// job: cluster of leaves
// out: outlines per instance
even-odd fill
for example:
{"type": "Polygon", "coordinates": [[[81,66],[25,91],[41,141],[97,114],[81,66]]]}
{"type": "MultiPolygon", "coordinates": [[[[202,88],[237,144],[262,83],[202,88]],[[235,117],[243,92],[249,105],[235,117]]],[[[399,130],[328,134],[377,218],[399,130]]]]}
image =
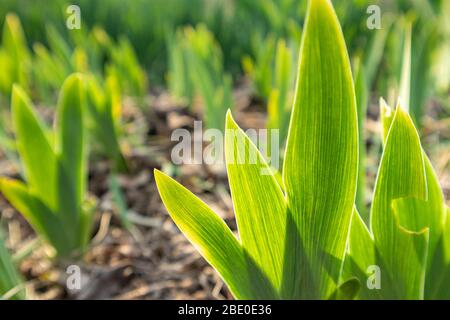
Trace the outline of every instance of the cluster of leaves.
{"type": "MultiPolygon", "coordinates": [[[[249,56],[244,56],[243,61],[243,67],[247,75],[251,80],[256,94],[267,101],[267,110],[268,116],[267,125],[268,129],[280,129],[279,135],[280,140],[284,142],[286,137],[293,97],[296,63],[294,59],[294,54],[297,50],[293,44],[288,46],[285,39],[281,38],[276,41],[272,34],[264,40],[256,41],[255,50],[257,51],[255,61],[249,56]]],[[[298,40],[291,43],[299,43],[298,40]]]]}
{"type": "Polygon", "coordinates": [[[20,157],[25,182],[4,177],[0,178],[0,191],[17,210],[24,216],[37,232],[53,246],[58,256],[65,258],[82,254],[89,240],[93,213],[93,202],[86,200],[87,157],[83,114],[85,107],[83,82],[80,75],[75,74],[68,77],[62,87],[59,98],[54,132],[49,130],[36,114],[28,97],[22,88],[18,85],[14,85],[12,97],[12,122],[15,130],[17,147],[20,157]]]}
{"type": "Polygon", "coordinates": [[[34,43],[32,53],[29,49],[18,17],[13,14],[8,14],[5,20],[0,54],[3,72],[0,78],[0,92],[9,99],[13,83],[17,83],[27,90],[31,90],[43,101],[49,103],[53,101],[52,97],[68,75],[74,72],[92,73],[101,78],[106,72],[115,73],[122,90],[129,95],[139,97],[144,97],[147,87],[147,80],[146,75],[139,63],[134,50],[129,41],[123,37],[116,43],[99,27],[94,27],[89,33],[83,29],[75,30],[70,34],[68,40],[50,24],[46,30],[46,40],[48,46],[38,42],[34,43]]]}
{"type": "Polygon", "coordinates": [[[211,128],[223,128],[225,111],[232,106],[232,80],[230,75],[224,72],[223,56],[219,45],[214,38],[214,35],[209,31],[205,25],[201,24],[195,28],[189,27],[177,31],[176,34],[169,37],[168,42],[170,57],[169,71],[168,78],[170,91],[175,97],[186,98],[189,105],[192,107],[196,93],[202,98],[204,109],[203,109],[206,125],[211,128]]]}
{"type": "Polygon", "coordinates": [[[13,14],[9,14],[5,17],[3,29],[2,40],[0,48],[0,67],[2,71],[0,75],[0,93],[9,97],[13,84],[17,83],[26,88],[29,86],[29,74],[31,65],[30,54],[20,22],[17,16],[13,14]]]}
{"type": "Polygon", "coordinates": [[[302,39],[298,76],[282,175],[282,184],[278,181],[255,146],[228,114],[226,123],[225,150],[229,182],[239,234],[239,241],[225,223],[204,203],[176,181],[159,171],[154,172],[161,197],[174,222],[222,277],[235,297],[241,299],[284,299],[369,298],[400,299],[447,298],[450,272],[449,213],[432,167],[421,146],[418,134],[408,113],[400,105],[394,111],[382,104],[384,150],[374,190],[369,229],[355,208],[358,170],[358,111],[353,80],[343,35],[337,17],[329,0],[310,1],[302,39]],[[378,266],[381,271],[381,287],[376,290],[366,287],[370,266],[378,266]],[[256,161],[250,161],[249,155],[256,155],[256,161]]]}
{"type": "Polygon", "coordinates": [[[87,107],[88,113],[86,119],[87,126],[93,137],[92,141],[94,142],[100,154],[104,155],[114,163],[113,170],[122,172],[127,171],[128,166],[125,158],[121,150],[119,138],[121,135],[122,126],[121,122],[122,104],[120,92],[120,88],[116,75],[113,73],[107,76],[105,85],[102,86],[94,76],[88,77],[87,90],[87,107]]]}

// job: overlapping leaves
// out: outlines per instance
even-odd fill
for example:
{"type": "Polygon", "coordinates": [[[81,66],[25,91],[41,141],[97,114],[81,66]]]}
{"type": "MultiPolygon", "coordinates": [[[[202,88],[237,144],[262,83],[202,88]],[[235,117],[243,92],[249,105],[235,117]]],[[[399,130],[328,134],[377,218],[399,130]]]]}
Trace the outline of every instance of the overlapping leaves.
{"type": "Polygon", "coordinates": [[[16,136],[17,147],[21,160],[25,182],[4,177],[0,178],[0,190],[9,201],[56,250],[58,255],[67,256],[75,252],[81,253],[87,242],[91,223],[91,212],[87,209],[85,201],[86,177],[86,157],[84,135],[83,114],[84,102],[81,76],[76,74],[67,78],[62,87],[57,112],[55,130],[51,132],[37,116],[26,93],[18,86],[14,86],[12,101],[12,115],[16,136]]]}
{"type": "Polygon", "coordinates": [[[227,120],[225,152],[230,185],[240,238],[239,242],[216,215],[189,192],[160,172],[156,173],[157,184],[164,203],[178,226],[219,272],[238,298],[329,298],[336,292],[343,259],[356,188],[357,160],[357,126],[355,97],[349,63],[342,34],[337,18],[329,1],[323,0],[310,2],[302,46],[296,96],[288,139],[283,176],[285,187],[284,193],[272,174],[270,168],[249,139],[237,126],[229,115],[227,120]],[[235,278],[251,274],[250,281],[239,281],[235,278]],[[225,239],[233,245],[224,246],[225,239]],[[239,261],[239,270],[233,265],[239,261]],[[221,250],[214,255],[210,252],[221,250]]]}

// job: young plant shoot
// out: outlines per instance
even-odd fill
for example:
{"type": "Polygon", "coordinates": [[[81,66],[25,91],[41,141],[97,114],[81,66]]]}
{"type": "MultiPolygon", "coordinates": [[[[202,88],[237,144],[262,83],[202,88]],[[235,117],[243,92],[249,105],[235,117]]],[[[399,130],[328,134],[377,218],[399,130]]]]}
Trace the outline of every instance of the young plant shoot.
{"type": "Polygon", "coordinates": [[[27,220],[37,233],[51,244],[60,258],[67,258],[77,256],[83,253],[89,241],[93,213],[92,204],[86,201],[87,155],[85,144],[83,117],[84,108],[83,81],[79,74],[73,74],[66,79],[61,89],[57,109],[54,130],[50,132],[36,114],[28,97],[24,90],[18,85],[14,86],[12,96],[12,120],[15,130],[17,147],[23,168],[24,181],[15,180],[4,177],[0,178],[0,190],[6,198],[27,220]]]}

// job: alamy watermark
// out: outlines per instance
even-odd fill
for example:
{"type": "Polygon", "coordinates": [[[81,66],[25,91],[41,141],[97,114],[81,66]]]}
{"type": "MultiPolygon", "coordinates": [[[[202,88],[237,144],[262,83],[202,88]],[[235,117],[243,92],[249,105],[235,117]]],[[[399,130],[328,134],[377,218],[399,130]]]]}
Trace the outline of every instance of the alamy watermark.
{"type": "Polygon", "coordinates": [[[82,281],[81,277],[82,277],[81,269],[79,266],[75,265],[71,265],[67,267],[66,272],[68,276],[66,280],[66,286],[68,290],[73,291],[77,291],[81,290],[82,284],[81,280],[82,281]]]}
{"type": "Polygon", "coordinates": [[[381,10],[379,6],[377,5],[370,5],[369,7],[368,5],[366,12],[369,16],[367,19],[366,24],[367,28],[371,30],[377,29],[381,29],[381,10]]]}
{"type": "MultiPolygon", "coordinates": [[[[178,143],[172,148],[171,157],[172,162],[177,165],[186,164],[204,164],[213,165],[234,164],[248,164],[263,165],[264,158],[268,165],[274,169],[279,169],[279,151],[280,153],[279,133],[279,129],[249,129],[243,132],[239,129],[226,129],[224,135],[223,131],[216,129],[203,129],[203,121],[194,121],[194,129],[192,133],[186,129],[177,129],[172,132],[171,140],[178,143]],[[235,152],[230,152],[225,156],[225,143],[229,143],[228,147],[235,152]],[[250,140],[246,139],[245,134],[250,140]]],[[[263,166],[261,170],[261,174],[271,174],[271,171],[263,166]]]]}
{"type": "Polygon", "coordinates": [[[66,12],[68,16],[66,20],[66,27],[70,30],[77,29],[81,29],[81,10],[79,6],[77,5],[69,5],[66,10],[66,12]]]}

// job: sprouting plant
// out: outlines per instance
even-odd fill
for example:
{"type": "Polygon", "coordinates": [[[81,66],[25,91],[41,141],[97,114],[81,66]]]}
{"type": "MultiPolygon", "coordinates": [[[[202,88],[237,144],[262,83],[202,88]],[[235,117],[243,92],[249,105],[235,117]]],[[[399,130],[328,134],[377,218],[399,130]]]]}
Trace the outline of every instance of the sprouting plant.
{"type": "Polygon", "coordinates": [[[349,63],[342,32],[330,1],[326,0],[310,1],[303,35],[296,91],[288,136],[283,172],[283,189],[278,183],[264,159],[247,137],[237,126],[229,113],[227,118],[225,138],[225,150],[229,182],[239,233],[239,241],[221,219],[204,203],[172,179],[158,171],[154,173],[162,200],[177,225],[196,246],[207,260],[220,274],[236,298],[245,299],[268,299],[328,298],[343,297],[344,293],[354,295],[359,283],[352,278],[345,285],[346,290],[341,290],[339,281],[355,198],[358,154],[357,120],[354,89],[349,63]]]}
{"type": "Polygon", "coordinates": [[[3,241],[3,235],[1,231],[0,234],[0,293],[0,300],[5,297],[8,299],[25,299],[25,294],[24,290],[17,290],[17,292],[12,292],[19,288],[22,282],[22,280],[17,270],[12,258],[9,253],[3,241]]]}
{"type": "Polygon", "coordinates": [[[4,177],[0,178],[0,190],[6,198],[28,221],[38,234],[47,240],[53,247],[59,257],[64,258],[82,254],[89,241],[93,212],[93,204],[86,200],[87,156],[85,145],[83,118],[84,101],[83,92],[83,81],[80,75],[75,74],[68,77],[61,88],[58,104],[54,131],[49,131],[36,114],[29,99],[23,89],[15,84],[12,95],[12,122],[15,130],[17,147],[21,160],[24,178],[24,182],[4,177]]]}
{"type": "Polygon", "coordinates": [[[353,218],[347,253],[342,278],[356,277],[363,283],[357,297],[367,299],[449,299],[450,273],[450,213],[446,207],[439,183],[430,161],[421,147],[419,136],[408,113],[399,105],[394,111],[381,99],[381,110],[383,130],[384,151],[378,172],[371,210],[370,230],[355,210],[353,218]],[[371,279],[367,279],[367,274],[371,275],[371,279]]]}
{"type": "Polygon", "coordinates": [[[204,203],[174,180],[159,171],[155,171],[155,177],[161,197],[168,211],[180,229],[224,279],[233,295],[240,299],[314,299],[371,298],[396,299],[448,298],[450,273],[450,211],[445,205],[443,195],[430,162],[421,147],[418,134],[408,113],[401,106],[394,111],[382,103],[382,115],[384,150],[378,173],[372,204],[369,230],[355,208],[355,200],[358,170],[358,124],[355,94],[345,43],[330,0],[310,0],[302,41],[297,84],[285,155],[282,184],[278,182],[256,147],[236,124],[229,113],[226,122],[225,150],[229,182],[239,234],[239,241],[224,222],[204,203]]]}
{"type": "Polygon", "coordinates": [[[243,69],[246,74],[251,80],[253,89],[258,96],[267,99],[270,95],[273,79],[273,64],[276,42],[274,35],[270,34],[262,40],[261,37],[256,36],[252,39],[255,44],[253,45],[255,48],[254,59],[248,55],[244,56],[242,60],[243,69]]]}
{"type": "Polygon", "coordinates": [[[2,43],[0,49],[0,68],[2,71],[0,74],[0,92],[9,98],[14,83],[18,83],[24,87],[29,87],[30,56],[25,37],[19,18],[14,14],[11,13],[6,15],[3,28],[2,43]]]}
{"type": "Polygon", "coordinates": [[[87,124],[92,135],[93,139],[101,154],[106,155],[114,164],[114,169],[118,171],[127,171],[127,163],[121,151],[119,141],[121,126],[121,98],[119,85],[114,73],[110,73],[107,77],[105,86],[100,85],[94,76],[90,76],[87,85],[87,124]]]}
{"type": "Polygon", "coordinates": [[[182,30],[179,30],[175,33],[169,33],[166,37],[166,42],[168,55],[168,66],[167,83],[169,91],[173,97],[181,101],[185,100],[188,106],[192,106],[195,92],[194,91],[194,85],[191,80],[188,69],[186,46],[185,42],[180,40],[183,37],[182,30]]]}
{"type": "Polygon", "coordinates": [[[268,101],[267,115],[268,113],[267,125],[268,129],[278,129],[280,142],[284,143],[286,138],[288,129],[294,88],[294,71],[296,66],[292,52],[283,39],[277,41],[277,47],[275,55],[274,76],[273,82],[268,101]]]}
{"type": "Polygon", "coordinates": [[[232,88],[232,80],[230,75],[224,73],[222,52],[212,33],[207,29],[205,25],[200,24],[196,28],[188,27],[176,34],[177,43],[172,43],[171,47],[181,51],[176,55],[171,56],[171,68],[169,76],[171,87],[177,93],[186,94],[190,103],[195,94],[198,94],[202,99],[204,107],[204,113],[206,125],[210,128],[223,128],[224,118],[227,109],[231,107],[233,103],[232,88]],[[181,87],[178,83],[187,77],[194,85],[181,87]],[[185,67],[181,67],[180,63],[185,63],[185,67]]]}
{"type": "Polygon", "coordinates": [[[148,85],[147,75],[140,65],[134,49],[129,41],[126,37],[121,37],[116,45],[111,45],[109,48],[109,54],[111,58],[111,63],[114,67],[114,71],[118,74],[116,76],[123,92],[142,99],[146,93],[148,85]]]}

